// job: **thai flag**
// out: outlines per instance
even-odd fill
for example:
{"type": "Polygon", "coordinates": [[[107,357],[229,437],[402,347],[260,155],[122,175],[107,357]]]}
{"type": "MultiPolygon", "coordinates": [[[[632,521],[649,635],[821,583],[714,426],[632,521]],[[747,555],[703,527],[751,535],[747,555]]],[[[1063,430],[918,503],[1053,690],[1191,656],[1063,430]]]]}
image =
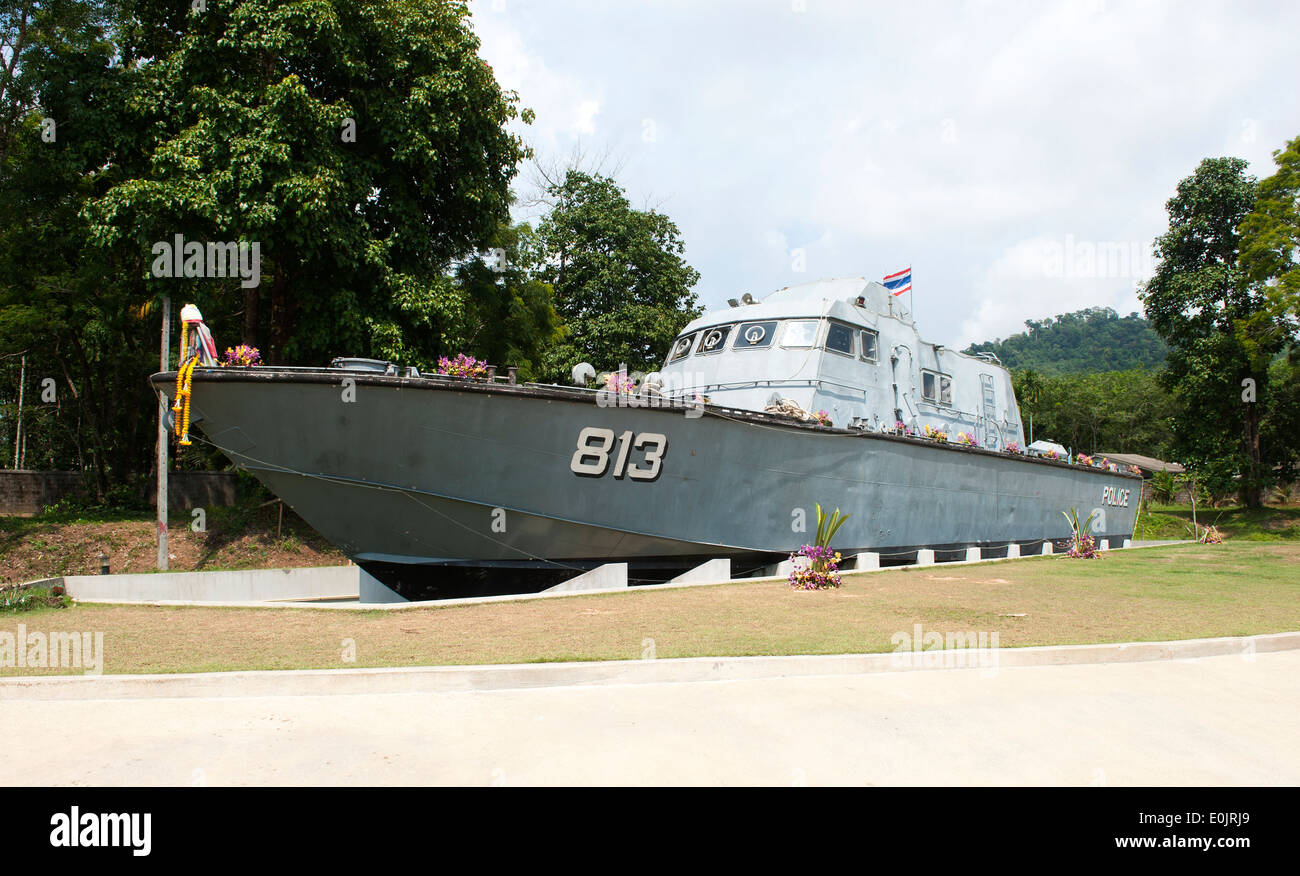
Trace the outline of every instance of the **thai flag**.
{"type": "Polygon", "coordinates": [[[911,290],[911,267],[884,277],[883,282],[884,286],[896,296],[911,290]]]}

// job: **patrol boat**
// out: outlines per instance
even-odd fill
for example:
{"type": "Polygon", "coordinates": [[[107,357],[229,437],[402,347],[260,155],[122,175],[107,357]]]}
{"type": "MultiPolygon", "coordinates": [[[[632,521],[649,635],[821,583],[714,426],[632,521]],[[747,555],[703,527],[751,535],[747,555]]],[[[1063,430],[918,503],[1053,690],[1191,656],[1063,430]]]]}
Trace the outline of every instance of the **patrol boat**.
{"type": "MultiPolygon", "coordinates": [[[[508,585],[490,584],[482,569],[528,569],[564,576],[607,562],[627,562],[633,575],[661,576],[711,558],[731,558],[736,573],[761,569],[811,541],[817,505],[851,515],[833,545],[845,555],[868,551],[903,558],[921,549],[962,552],[977,546],[994,553],[1012,543],[1031,551],[1071,535],[1063,510],[1092,515],[1094,536],[1113,540],[1131,538],[1141,475],[1087,459],[1028,456],[1010,374],[991,355],[972,356],[921,340],[912,317],[881,284],[856,277],[798,285],[700,316],[676,338],[659,373],[613,378],[594,387],[514,382],[513,374],[471,378],[427,374],[372,360],[338,360],[330,367],[198,367],[192,374],[191,421],[234,462],[249,471],[348,556],[399,594],[463,595],[474,592],[524,592],[555,584],[555,575],[515,576],[508,585]],[[480,570],[457,578],[446,573],[453,568],[480,570]]],[[[169,396],[176,381],[174,371],[151,378],[169,396]]]]}

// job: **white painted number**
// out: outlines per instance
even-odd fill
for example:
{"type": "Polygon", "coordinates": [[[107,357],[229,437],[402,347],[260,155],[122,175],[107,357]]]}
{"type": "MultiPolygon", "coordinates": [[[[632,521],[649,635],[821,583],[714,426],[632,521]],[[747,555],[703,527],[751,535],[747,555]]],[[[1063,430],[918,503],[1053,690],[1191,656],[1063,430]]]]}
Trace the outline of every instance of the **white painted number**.
{"type": "MultiPolygon", "coordinates": [[[[614,458],[613,475],[617,480],[626,476],[638,480],[654,480],[659,476],[667,443],[667,437],[661,433],[643,433],[636,435],[630,429],[617,436],[618,451],[614,458]],[[629,463],[632,450],[644,451],[644,466],[635,462],[629,463]]],[[[594,477],[603,476],[609,468],[611,452],[615,443],[615,432],[610,428],[586,427],[580,433],[577,440],[577,447],[571,459],[570,470],[576,474],[594,477]]]]}
{"type": "Polygon", "coordinates": [[[661,469],[662,456],[666,448],[667,439],[665,435],[658,433],[642,433],[636,440],[634,445],[637,450],[646,449],[645,462],[651,465],[648,469],[643,469],[633,463],[628,473],[632,479],[653,480],[658,477],[661,469]]]}
{"type": "Polygon", "coordinates": [[[593,427],[587,427],[580,432],[577,443],[577,449],[572,458],[570,468],[574,473],[597,477],[601,476],[605,473],[609,460],[608,455],[614,440],[613,430],[593,427]],[[590,442],[592,438],[600,440],[600,447],[593,447],[590,442]]]}

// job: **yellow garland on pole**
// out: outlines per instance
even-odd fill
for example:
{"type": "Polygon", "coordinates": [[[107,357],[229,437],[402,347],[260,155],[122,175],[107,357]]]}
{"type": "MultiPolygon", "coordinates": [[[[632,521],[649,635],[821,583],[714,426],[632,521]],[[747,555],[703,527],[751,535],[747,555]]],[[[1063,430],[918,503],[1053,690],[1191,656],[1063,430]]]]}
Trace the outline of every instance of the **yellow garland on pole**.
{"type": "Polygon", "coordinates": [[[199,356],[195,354],[182,368],[181,375],[183,386],[178,396],[182,405],[182,417],[178,424],[180,440],[179,446],[190,446],[192,442],[188,439],[188,428],[190,416],[190,406],[192,390],[192,380],[193,372],[200,360],[199,356]]]}
{"type": "Polygon", "coordinates": [[[212,349],[212,341],[202,322],[202,315],[194,304],[186,304],[181,310],[181,350],[178,359],[177,384],[175,402],[172,408],[174,430],[181,446],[191,446],[188,433],[192,394],[192,382],[195,368],[201,364],[217,364],[212,349]],[[192,354],[189,348],[192,342],[194,347],[192,354]],[[190,330],[191,323],[195,328],[190,330]]]}
{"type": "MultiPolygon", "coordinates": [[[[184,396],[184,387],[183,380],[185,372],[185,357],[188,346],[188,323],[182,321],[181,326],[180,352],[177,373],[177,380],[174,404],[171,409],[175,415],[182,414],[182,400],[184,396]]],[[[175,435],[181,436],[180,417],[173,416],[173,430],[175,435]]]]}

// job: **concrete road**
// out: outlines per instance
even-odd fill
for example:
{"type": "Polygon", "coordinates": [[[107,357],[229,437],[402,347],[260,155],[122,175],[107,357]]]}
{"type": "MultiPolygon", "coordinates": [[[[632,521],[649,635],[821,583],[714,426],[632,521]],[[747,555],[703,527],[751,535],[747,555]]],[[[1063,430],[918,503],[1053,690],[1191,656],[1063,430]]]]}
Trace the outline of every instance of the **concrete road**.
{"type": "Polygon", "coordinates": [[[690,784],[719,785],[965,785],[1298,785],[1300,776],[1300,650],[1242,656],[1095,665],[1010,667],[992,674],[971,669],[715,682],[632,684],[436,693],[104,700],[0,700],[0,738],[60,740],[52,745],[11,744],[0,764],[0,783],[43,785],[421,785],[690,784]]]}

